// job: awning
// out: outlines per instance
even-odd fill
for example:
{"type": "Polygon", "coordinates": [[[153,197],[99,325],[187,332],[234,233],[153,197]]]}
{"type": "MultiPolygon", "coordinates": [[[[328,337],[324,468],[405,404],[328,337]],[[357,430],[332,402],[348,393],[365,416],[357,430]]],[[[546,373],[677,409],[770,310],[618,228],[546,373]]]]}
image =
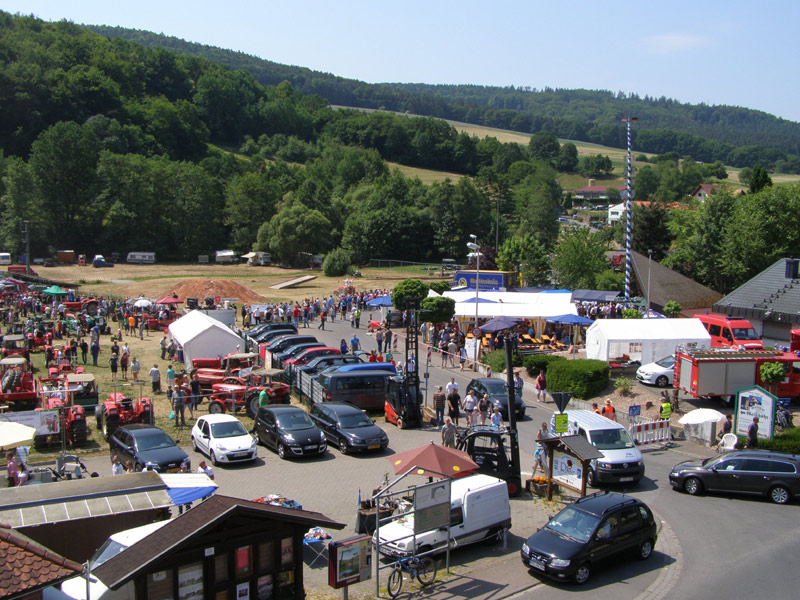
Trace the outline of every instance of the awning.
{"type": "Polygon", "coordinates": [[[201,473],[196,474],[190,473],[175,473],[171,474],[159,474],[162,480],[167,487],[167,492],[173,503],[177,506],[188,504],[207,497],[214,493],[218,487],[217,484],[206,475],[201,473]]]}

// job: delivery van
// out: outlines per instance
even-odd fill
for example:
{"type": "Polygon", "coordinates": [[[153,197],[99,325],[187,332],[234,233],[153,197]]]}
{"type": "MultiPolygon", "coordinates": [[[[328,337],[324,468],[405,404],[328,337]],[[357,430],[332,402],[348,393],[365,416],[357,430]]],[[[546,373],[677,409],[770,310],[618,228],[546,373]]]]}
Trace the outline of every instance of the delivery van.
{"type": "MultiPolygon", "coordinates": [[[[510,504],[506,482],[498,478],[482,474],[475,474],[451,480],[450,519],[450,539],[459,547],[484,540],[489,541],[499,540],[502,530],[511,528],[510,504]]],[[[373,535],[373,544],[381,543],[378,547],[381,554],[394,557],[399,557],[432,551],[444,550],[448,541],[448,532],[446,526],[414,534],[413,514],[406,517],[401,517],[379,527],[373,535]]]]}
{"type": "MultiPolygon", "coordinates": [[[[568,418],[568,430],[566,435],[579,435],[583,437],[603,454],[603,458],[592,460],[587,475],[587,482],[591,487],[598,483],[636,483],[644,477],[645,470],[643,456],[634,443],[627,430],[620,424],[590,410],[572,410],[567,412],[568,418]]],[[[551,418],[550,429],[551,434],[555,435],[555,412],[551,418]]]]}
{"type": "Polygon", "coordinates": [[[742,349],[751,350],[763,349],[763,343],[750,322],[746,320],[731,318],[722,314],[708,313],[695,315],[703,324],[710,336],[712,347],[730,347],[737,346],[742,349]]]}

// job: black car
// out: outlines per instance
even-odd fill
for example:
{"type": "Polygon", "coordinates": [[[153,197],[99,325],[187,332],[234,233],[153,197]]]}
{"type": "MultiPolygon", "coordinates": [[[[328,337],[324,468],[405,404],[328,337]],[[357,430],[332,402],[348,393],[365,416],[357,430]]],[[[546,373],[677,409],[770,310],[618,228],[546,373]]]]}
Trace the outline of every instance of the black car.
{"type": "Polygon", "coordinates": [[[719,455],[702,461],[687,461],[677,464],[668,477],[673,488],[695,495],[708,491],[767,496],[772,501],[779,504],[788,504],[792,498],[800,493],[800,458],[794,455],[777,452],[753,450],[742,450],[719,455]]]}
{"type": "Polygon", "coordinates": [[[314,403],[310,411],[310,417],[314,422],[324,433],[327,439],[335,444],[344,455],[357,451],[383,451],[388,445],[388,437],[384,431],[360,409],[350,404],[341,402],[314,403]]]}
{"type": "Polygon", "coordinates": [[[327,451],[327,442],[325,434],[317,427],[306,412],[297,406],[271,406],[260,408],[256,418],[255,431],[257,441],[265,446],[276,450],[280,458],[285,459],[291,457],[296,457],[323,454],[327,451]]]}
{"type": "Polygon", "coordinates": [[[295,371],[300,371],[308,373],[316,373],[333,366],[342,366],[348,364],[356,364],[364,362],[357,356],[349,354],[345,355],[335,355],[321,356],[313,359],[306,364],[296,367],[295,371]]]}
{"type": "Polygon", "coordinates": [[[290,335],[277,338],[267,345],[266,349],[272,354],[275,355],[295,345],[307,342],[319,342],[313,335],[290,335]]]}
{"type": "Polygon", "coordinates": [[[326,347],[324,343],[316,341],[308,341],[291,345],[281,352],[273,353],[272,359],[274,368],[279,368],[283,366],[284,361],[298,356],[302,352],[310,348],[317,347],[326,347]]]}
{"type": "MultiPolygon", "coordinates": [[[[477,400],[482,398],[484,394],[488,394],[492,407],[498,407],[504,420],[508,420],[509,416],[508,405],[508,393],[507,384],[503,381],[499,379],[489,378],[476,378],[471,380],[466,389],[466,393],[474,389],[477,400]]],[[[520,398],[515,398],[515,406],[516,418],[520,420],[524,418],[526,407],[520,398]]]]}
{"type": "Polygon", "coordinates": [[[136,471],[149,470],[165,473],[170,472],[179,472],[183,465],[191,470],[191,461],[187,453],[177,446],[176,442],[165,432],[156,426],[144,424],[130,424],[118,428],[109,439],[111,457],[118,456],[120,463],[124,464],[129,460],[133,463],[136,471]]]}
{"type": "Polygon", "coordinates": [[[651,557],[657,538],[657,525],[651,510],[641,501],[627,495],[605,491],[593,494],[580,499],[565,508],[528,539],[522,546],[521,557],[523,564],[532,571],[560,581],[571,580],[578,584],[584,584],[589,580],[593,568],[598,562],[617,557],[624,552],[632,552],[641,560],[651,557]]]}
{"type": "Polygon", "coordinates": [[[292,329],[273,329],[269,330],[265,330],[253,335],[248,336],[248,339],[255,343],[270,343],[279,338],[289,335],[296,335],[296,331],[292,329]]]}
{"type": "Polygon", "coordinates": [[[280,331],[287,333],[296,333],[297,331],[293,324],[284,322],[271,322],[269,323],[262,323],[251,328],[243,332],[246,336],[253,338],[269,332],[280,331]]]}

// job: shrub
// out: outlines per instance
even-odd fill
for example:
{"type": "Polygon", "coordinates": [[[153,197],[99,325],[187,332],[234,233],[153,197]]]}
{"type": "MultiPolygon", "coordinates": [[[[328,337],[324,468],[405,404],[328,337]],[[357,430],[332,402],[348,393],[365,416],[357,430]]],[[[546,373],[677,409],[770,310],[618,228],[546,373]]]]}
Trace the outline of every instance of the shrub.
{"type": "Polygon", "coordinates": [[[638,309],[632,308],[624,308],[621,312],[623,319],[642,319],[642,313],[638,309]]]}
{"type": "Polygon", "coordinates": [[[450,284],[452,280],[441,280],[439,281],[435,281],[430,283],[430,289],[439,294],[441,294],[447,291],[450,291],[451,287],[450,284]]]}
{"type": "MultiPolygon", "coordinates": [[[[772,450],[796,454],[800,454],[800,428],[793,428],[778,434],[771,440],[759,439],[759,449],[772,450]]],[[[739,436],[738,448],[745,448],[747,441],[745,437],[739,436]]]]}
{"type": "Polygon", "coordinates": [[[631,392],[633,384],[633,380],[627,377],[621,376],[617,377],[614,383],[615,390],[624,396],[628,396],[631,392]]]}
{"type": "MultiPolygon", "coordinates": [[[[490,366],[494,373],[501,373],[506,369],[505,350],[501,349],[489,352],[483,355],[481,359],[482,363],[490,366]]],[[[512,367],[517,367],[522,366],[522,358],[516,354],[512,354],[512,367]]]]}
{"type": "Polygon", "coordinates": [[[608,384],[610,368],[607,362],[596,360],[577,359],[573,360],[555,361],[548,365],[547,375],[549,392],[568,391],[573,392],[574,396],[580,399],[588,399],[602,392],[608,384]]]}
{"type": "Polygon", "coordinates": [[[677,317],[681,313],[683,309],[681,305],[677,301],[673,300],[669,300],[664,306],[663,310],[664,314],[669,317],[673,318],[677,317]]]}
{"type": "Polygon", "coordinates": [[[323,262],[323,271],[326,276],[331,277],[338,277],[346,274],[350,265],[351,259],[351,254],[346,250],[339,248],[328,253],[323,262]]]}
{"type": "Polygon", "coordinates": [[[540,371],[547,371],[549,364],[556,362],[567,360],[565,357],[556,355],[530,355],[522,357],[522,365],[526,370],[529,376],[533,377],[537,377],[540,371]]]}

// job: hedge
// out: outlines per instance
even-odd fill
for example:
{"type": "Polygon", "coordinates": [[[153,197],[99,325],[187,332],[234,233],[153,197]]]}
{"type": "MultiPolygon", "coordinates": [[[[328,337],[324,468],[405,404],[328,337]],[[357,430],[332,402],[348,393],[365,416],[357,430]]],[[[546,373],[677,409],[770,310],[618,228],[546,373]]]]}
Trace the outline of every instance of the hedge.
{"type": "Polygon", "coordinates": [[[577,399],[588,399],[604,391],[609,381],[610,368],[607,362],[598,360],[574,359],[576,360],[551,361],[547,369],[547,386],[549,391],[571,391],[577,399]]]}
{"type": "MultiPolygon", "coordinates": [[[[800,454],[800,428],[792,428],[776,435],[773,439],[758,439],[758,449],[771,450],[795,454],[800,454]]],[[[746,437],[738,436],[739,441],[738,448],[745,448],[747,443],[746,437]]]]}
{"type": "MultiPolygon", "coordinates": [[[[506,368],[505,349],[501,349],[485,353],[481,358],[481,362],[491,367],[492,371],[496,373],[502,373],[506,368]]],[[[512,354],[512,367],[519,367],[523,365],[522,361],[522,357],[516,354],[512,354]]]]}
{"type": "Polygon", "coordinates": [[[537,377],[540,371],[547,373],[548,367],[551,363],[561,361],[567,360],[564,356],[554,355],[540,354],[542,355],[530,355],[522,357],[522,365],[526,370],[530,377],[537,377]]]}

